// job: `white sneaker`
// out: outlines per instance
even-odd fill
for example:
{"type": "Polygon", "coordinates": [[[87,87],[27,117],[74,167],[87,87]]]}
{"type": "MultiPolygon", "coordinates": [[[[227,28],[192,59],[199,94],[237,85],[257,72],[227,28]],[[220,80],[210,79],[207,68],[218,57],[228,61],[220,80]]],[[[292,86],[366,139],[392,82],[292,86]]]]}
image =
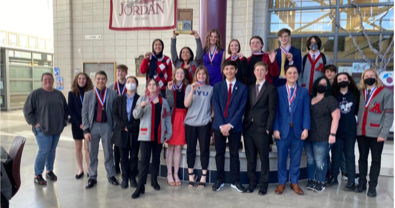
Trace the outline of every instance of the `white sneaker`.
{"type": "Polygon", "coordinates": [[[347,181],[348,179],[348,177],[344,175],[342,175],[342,179],[343,181],[347,181]]]}

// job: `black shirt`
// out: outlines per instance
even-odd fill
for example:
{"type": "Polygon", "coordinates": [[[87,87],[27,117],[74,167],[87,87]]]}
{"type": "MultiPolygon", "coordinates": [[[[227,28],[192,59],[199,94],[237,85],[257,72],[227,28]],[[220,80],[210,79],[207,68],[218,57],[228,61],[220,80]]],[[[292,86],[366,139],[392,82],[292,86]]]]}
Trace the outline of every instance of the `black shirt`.
{"type": "Polygon", "coordinates": [[[182,90],[178,90],[174,92],[176,92],[176,108],[179,109],[185,109],[184,101],[185,95],[185,88],[182,88],[182,90]]]}
{"type": "Polygon", "coordinates": [[[155,104],[155,118],[154,135],[154,141],[157,142],[158,142],[158,131],[160,123],[161,115],[162,106],[160,102],[159,102],[155,104]]]}
{"type": "Polygon", "coordinates": [[[247,71],[248,69],[247,78],[247,86],[256,83],[256,78],[254,74],[254,66],[257,62],[262,61],[262,59],[263,55],[252,55],[247,65],[247,71]]]}
{"type": "Polygon", "coordinates": [[[328,142],[329,136],[331,132],[330,133],[332,118],[332,112],[334,112],[337,108],[338,110],[338,103],[336,99],[332,96],[327,96],[329,97],[324,97],[322,100],[315,104],[310,107],[311,126],[309,134],[308,139],[311,142],[328,142]]]}
{"type": "Polygon", "coordinates": [[[352,92],[348,91],[345,95],[339,92],[338,96],[337,94],[337,99],[341,114],[341,116],[339,122],[339,126],[337,132],[337,137],[343,139],[346,137],[355,137],[356,135],[356,122],[355,113],[357,105],[356,102],[355,96],[352,92]]]}

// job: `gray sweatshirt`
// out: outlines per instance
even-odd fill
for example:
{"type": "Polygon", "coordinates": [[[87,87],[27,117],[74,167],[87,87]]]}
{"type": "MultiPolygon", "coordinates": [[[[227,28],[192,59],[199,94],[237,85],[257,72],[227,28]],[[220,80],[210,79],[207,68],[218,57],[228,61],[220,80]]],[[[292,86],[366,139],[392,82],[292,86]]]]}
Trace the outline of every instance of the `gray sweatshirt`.
{"type": "MultiPolygon", "coordinates": [[[[199,126],[203,126],[209,123],[210,122],[211,114],[211,104],[213,92],[213,87],[209,85],[204,85],[195,90],[195,91],[193,95],[192,102],[188,109],[184,122],[187,125],[196,127],[199,126]]],[[[186,99],[191,91],[191,85],[188,85],[185,91],[185,99],[186,99]]]]}
{"type": "Polygon", "coordinates": [[[53,135],[60,134],[63,130],[67,123],[68,116],[68,112],[66,100],[62,92],[55,89],[51,92],[45,91],[42,87],[31,92],[27,98],[23,110],[24,116],[27,123],[32,126],[33,133],[36,135],[37,133],[35,129],[36,124],[39,123],[40,124],[40,128],[44,135],[53,135]]]}

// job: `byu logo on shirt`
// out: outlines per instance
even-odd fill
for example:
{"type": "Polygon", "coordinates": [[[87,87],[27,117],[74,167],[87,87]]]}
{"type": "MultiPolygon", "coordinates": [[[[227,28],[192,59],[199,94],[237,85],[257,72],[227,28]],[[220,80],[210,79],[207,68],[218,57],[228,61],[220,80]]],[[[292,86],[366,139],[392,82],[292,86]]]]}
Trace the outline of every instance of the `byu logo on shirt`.
{"type": "Polygon", "coordinates": [[[198,94],[196,95],[201,96],[201,94],[204,96],[208,96],[209,93],[208,92],[196,90],[194,93],[194,94],[198,94]]]}

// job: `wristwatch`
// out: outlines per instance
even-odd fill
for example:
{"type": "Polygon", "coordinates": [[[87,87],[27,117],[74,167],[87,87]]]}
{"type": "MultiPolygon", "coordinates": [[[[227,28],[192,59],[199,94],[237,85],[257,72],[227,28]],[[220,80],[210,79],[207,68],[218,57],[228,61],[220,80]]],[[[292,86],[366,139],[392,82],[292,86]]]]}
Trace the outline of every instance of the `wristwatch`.
{"type": "Polygon", "coordinates": [[[336,134],[334,133],[330,133],[330,135],[336,137],[336,134]]]}

